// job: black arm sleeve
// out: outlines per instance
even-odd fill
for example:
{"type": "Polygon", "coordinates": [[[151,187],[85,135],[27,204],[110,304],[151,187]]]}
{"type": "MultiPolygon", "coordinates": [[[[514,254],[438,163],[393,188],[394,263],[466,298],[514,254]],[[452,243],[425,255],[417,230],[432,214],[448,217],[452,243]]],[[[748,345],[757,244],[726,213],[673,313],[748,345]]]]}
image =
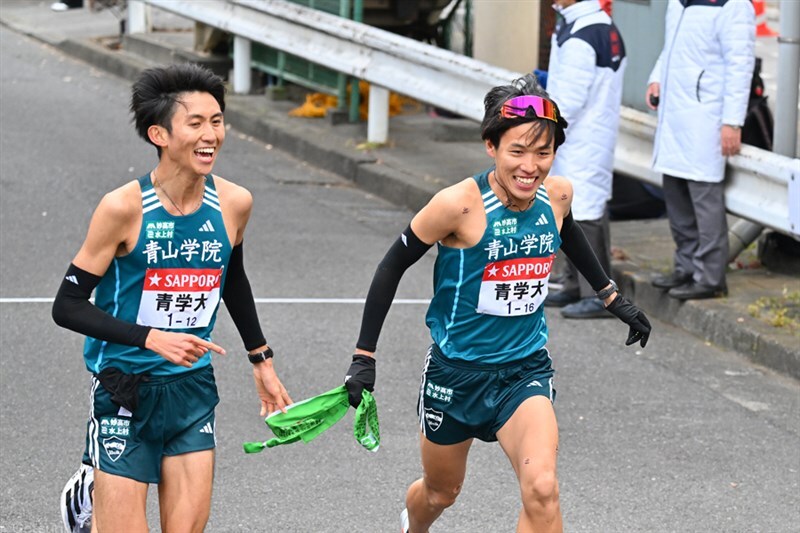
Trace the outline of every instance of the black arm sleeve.
{"type": "Polygon", "coordinates": [[[52,310],[52,316],[55,322],[60,326],[93,338],[114,343],[145,348],[145,341],[151,328],[147,326],[142,326],[116,318],[92,304],[89,299],[93,290],[97,285],[101,278],[70,264],[63,281],[55,298],[52,310]]]}
{"type": "Polygon", "coordinates": [[[229,262],[222,297],[234,323],[247,350],[252,351],[266,344],[266,341],[261,329],[250,284],[244,268],[243,255],[243,242],[233,248],[229,262]]]}
{"type": "Polygon", "coordinates": [[[401,279],[405,271],[422,257],[432,246],[421,241],[413,232],[409,224],[389,250],[377,268],[370,287],[364,308],[360,333],[356,347],[371,352],[375,351],[382,326],[390,307],[401,279]]]}
{"type": "Polygon", "coordinates": [[[595,291],[599,291],[608,286],[610,282],[609,276],[604,271],[578,223],[575,222],[570,211],[564,219],[560,233],[562,240],[561,247],[578,270],[586,279],[595,291]]]}

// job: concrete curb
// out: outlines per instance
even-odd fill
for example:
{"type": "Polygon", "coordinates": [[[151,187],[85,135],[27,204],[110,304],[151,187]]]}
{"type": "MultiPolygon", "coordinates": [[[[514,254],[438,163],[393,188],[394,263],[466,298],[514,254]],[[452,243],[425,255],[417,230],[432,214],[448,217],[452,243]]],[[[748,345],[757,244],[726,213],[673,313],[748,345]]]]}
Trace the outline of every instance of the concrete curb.
{"type": "Polygon", "coordinates": [[[154,65],[153,63],[132,55],[127,55],[123,58],[124,52],[110,50],[97,41],[91,40],[76,40],[68,39],[58,43],[58,48],[76,58],[91,64],[110,73],[126,79],[133,80],[145,69],[154,65]]]}
{"type": "MultiPolygon", "coordinates": [[[[230,95],[226,112],[227,119],[238,130],[304,159],[313,160],[316,165],[352,181],[364,190],[412,210],[420,209],[441,186],[383,164],[376,156],[342,144],[340,140],[348,135],[321,137],[319,130],[288,121],[278,121],[268,115],[266,98],[257,99],[230,95]],[[259,109],[259,102],[263,103],[263,108],[259,109]]],[[[791,347],[791,342],[778,342],[764,332],[743,322],[735,309],[723,306],[719,300],[689,301],[681,304],[651,285],[648,276],[638,267],[622,261],[615,261],[612,266],[613,274],[625,295],[633,300],[649,314],[715,344],[738,352],[755,363],[800,380],[800,350],[791,347]]],[[[133,80],[143,69],[155,64],[123,51],[113,51],[92,40],[65,40],[56,45],[65,52],[121,77],[133,80]]],[[[343,125],[336,128],[355,127],[351,125],[343,125]]]]}
{"type": "Polygon", "coordinates": [[[326,137],[320,135],[318,129],[291,122],[278,122],[265,108],[260,108],[259,104],[266,106],[266,98],[255,102],[252,97],[241,97],[233,96],[228,98],[225,117],[238,130],[302,158],[314,161],[315,165],[330,171],[353,182],[366,191],[413,210],[421,209],[438,189],[432,184],[416,183],[419,179],[382,163],[379,158],[368,151],[362,151],[342,143],[341,138],[359,138],[361,126],[344,124],[336,127],[342,135],[326,137]]]}
{"type": "Polygon", "coordinates": [[[665,291],[656,288],[651,285],[649,277],[640,271],[631,269],[631,265],[623,261],[614,261],[612,265],[613,274],[620,286],[621,292],[631,299],[651,316],[682,329],[713,344],[736,351],[753,362],[796,379],[800,379],[800,350],[791,346],[791,339],[787,342],[780,342],[766,331],[770,326],[765,324],[761,328],[756,320],[747,320],[745,312],[740,312],[725,303],[724,299],[700,300],[691,300],[682,303],[668,296],[665,291]]]}

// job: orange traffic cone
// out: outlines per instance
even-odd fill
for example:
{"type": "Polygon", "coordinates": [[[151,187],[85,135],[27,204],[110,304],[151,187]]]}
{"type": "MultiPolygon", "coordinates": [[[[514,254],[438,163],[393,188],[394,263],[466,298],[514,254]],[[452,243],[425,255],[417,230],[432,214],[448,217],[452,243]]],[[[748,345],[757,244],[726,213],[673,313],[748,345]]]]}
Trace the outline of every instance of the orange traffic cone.
{"type": "Polygon", "coordinates": [[[779,34],[769,27],[767,23],[767,18],[765,0],[753,0],[754,10],[755,8],[756,24],[756,37],[774,37],[779,34]]]}

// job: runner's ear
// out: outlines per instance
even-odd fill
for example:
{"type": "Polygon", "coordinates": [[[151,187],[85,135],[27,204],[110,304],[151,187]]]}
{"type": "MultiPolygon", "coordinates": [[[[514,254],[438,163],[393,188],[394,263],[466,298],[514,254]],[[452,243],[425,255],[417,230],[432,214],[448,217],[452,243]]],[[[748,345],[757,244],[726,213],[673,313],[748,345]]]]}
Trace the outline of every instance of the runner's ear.
{"type": "Polygon", "coordinates": [[[163,147],[167,146],[169,133],[167,131],[163,126],[157,125],[152,125],[147,129],[148,137],[153,144],[159,147],[163,147]]]}

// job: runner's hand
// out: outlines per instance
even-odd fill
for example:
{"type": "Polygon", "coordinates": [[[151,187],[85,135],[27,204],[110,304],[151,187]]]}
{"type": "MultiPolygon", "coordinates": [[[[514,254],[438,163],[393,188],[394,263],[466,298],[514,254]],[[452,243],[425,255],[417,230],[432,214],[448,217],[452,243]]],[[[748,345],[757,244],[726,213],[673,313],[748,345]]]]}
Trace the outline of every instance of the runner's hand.
{"type": "Polygon", "coordinates": [[[652,328],[645,314],[621,295],[617,294],[616,298],[606,307],[608,311],[630,326],[628,337],[625,344],[629,346],[640,340],[640,345],[644,348],[648,340],[652,328]]]}
{"type": "Polygon", "coordinates": [[[343,381],[348,392],[348,399],[351,406],[357,408],[361,401],[362,397],[362,391],[365,389],[373,393],[376,376],[375,361],[374,357],[362,354],[354,354],[352,361],[343,381]]]}
{"type": "Polygon", "coordinates": [[[261,402],[260,416],[264,417],[268,414],[279,410],[286,413],[286,406],[293,403],[285,388],[277,376],[271,359],[266,360],[253,365],[253,376],[257,393],[261,402]]]}
{"type": "Polygon", "coordinates": [[[225,355],[225,350],[220,346],[192,334],[163,331],[153,328],[148,334],[145,344],[145,348],[155,352],[167,360],[177,365],[191,368],[207,351],[212,351],[221,355],[225,355]]]}

